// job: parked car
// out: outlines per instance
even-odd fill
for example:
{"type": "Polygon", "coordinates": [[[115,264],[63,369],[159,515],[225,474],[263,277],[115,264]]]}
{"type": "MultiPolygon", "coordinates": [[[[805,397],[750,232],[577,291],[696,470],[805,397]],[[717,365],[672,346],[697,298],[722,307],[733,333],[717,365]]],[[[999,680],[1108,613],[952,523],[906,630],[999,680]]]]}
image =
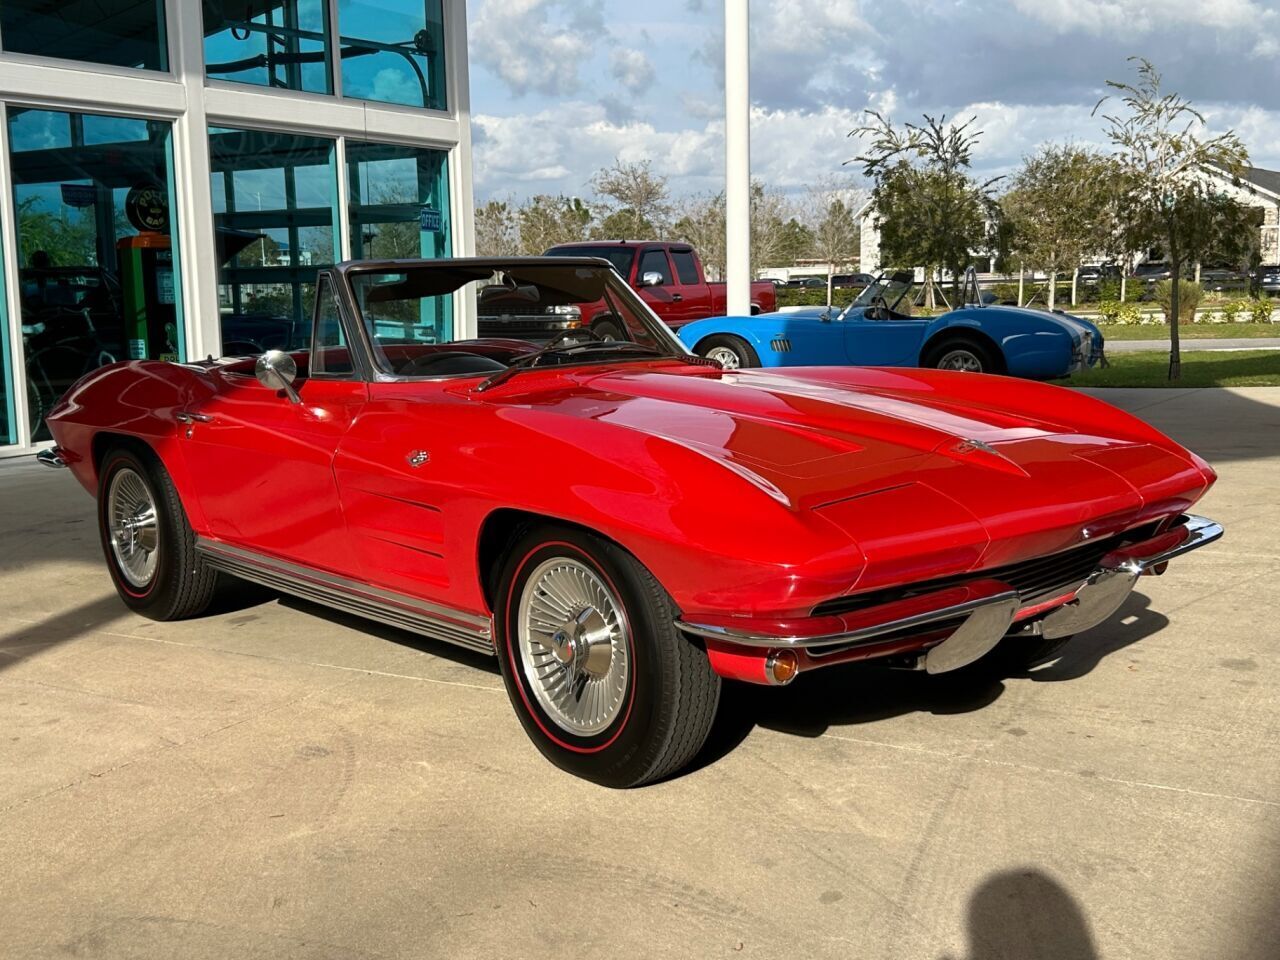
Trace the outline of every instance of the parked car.
{"type": "Polygon", "coordinates": [[[825,289],[827,285],[825,278],[821,278],[814,276],[807,277],[796,277],[790,278],[785,282],[784,287],[791,289],[825,289]]]}
{"type": "Polygon", "coordinates": [[[1261,281],[1260,286],[1262,290],[1271,293],[1280,293],[1280,266],[1265,267],[1261,272],[1261,281]]]}
{"type": "Polygon", "coordinates": [[[65,465],[96,498],[102,547],[113,584],[126,607],[160,621],[200,615],[221,580],[244,579],[497,658],[513,708],[536,747],[562,768],[609,786],[632,786],[669,775],[696,755],[710,731],[724,679],[778,686],[829,664],[876,658],[938,674],[988,656],[1008,665],[1036,663],[1119,608],[1142,573],[1161,573],[1168,561],[1221,535],[1218,524],[1186,513],[1216,479],[1209,465],[1141,421],[1085,395],[1039,384],[945,372],[830,368],[728,372],[688,353],[609,266],[591,258],[347,262],[319,272],[311,349],[247,359],[117,363],[82,378],[47,418],[57,445],[39,456],[51,466],[65,465]],[[450,318],[495,288],[533,308],[608,302],[625,327],[620,341],[575,329],[539,348],[515,339],[453,340],[450,318]]]}
{"type": "Polygon", "coordinates": [[[964,305],[937,316],[913,316],[912,301],[915,285],[911,272],[884,274],[859,294],[843,311],[819,307],[747,317],[717,317],[684,326],[678,335],[696,354],[713,359],[728,369],[845,364],[884,366],[916,366],[972,372],[1001,373],[1034,379],[1055,379],[1092,366],[1103,356],[1104,343],[1101,331],[1088,321],[1062,313],[993,305],[979,291],[972,271],[966,276],[964,305]]]}
{"type": "MultiPolygon", "coordinates": [[[[611,241],[559,245],[545,251],[544,256],[567,257],[598,257],[609,261],[622,278],[635,289],[654,312],[673,330],[691,321],[723,313],[726,307],[725,283],[706,280],[700,256],[692,246],[680,243],[611,241]]],[[[622,327],[604,303],[582,306],[582,325],[588,325],[602,336],[620,338],[622,327]]],[[[775,286],[768,279],[751,283],[751,311],[755,313],[775,310],[777,304],[775,286]]],[[[481,326],[481,335],[488,335],[490,328],[481,326]]],[[[559,331],[548,326],[552,334],[559,331]]]]}
{"type": "Polygon", "coordinates": [[[856,288],[861,289],[874,282],[876,278],[874,275],[866,273],[854,273],[852,274],[835,274],[832,278],[832,286],[840,288],[856,288]]]}

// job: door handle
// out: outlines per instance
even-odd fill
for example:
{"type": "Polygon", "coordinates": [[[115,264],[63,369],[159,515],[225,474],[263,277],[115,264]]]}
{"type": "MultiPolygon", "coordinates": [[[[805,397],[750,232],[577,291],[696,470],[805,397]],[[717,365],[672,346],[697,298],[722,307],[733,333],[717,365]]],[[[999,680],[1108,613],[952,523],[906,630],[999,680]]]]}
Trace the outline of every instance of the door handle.
{"type": "Polygon", "coordinates": [[[672,293],[671,299],[676,302],[679,302],[683,300],[683,295],[676,293],[672,293]]]}
{"type": "Polygon", "coordinates": [[[188,424],[192,424],[197,422],[204,423],[212,422],[214,418],[210,415],[195,413],[184,411],[180,411],[175,414],[175,418],[179,423],[188,424]]]}

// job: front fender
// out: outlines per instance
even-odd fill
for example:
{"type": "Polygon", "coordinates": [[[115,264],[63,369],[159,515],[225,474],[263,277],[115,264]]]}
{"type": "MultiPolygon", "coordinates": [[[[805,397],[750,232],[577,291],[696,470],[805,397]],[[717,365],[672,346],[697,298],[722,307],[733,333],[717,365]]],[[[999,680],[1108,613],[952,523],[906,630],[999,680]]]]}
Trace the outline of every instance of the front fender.
{"type": "Polygon", "coordinates": [[[922,357],[939,336],[971,331],[994,343],[1002,355],[1007,373],[1012,376],[1036,380],[1046,380],[1066,376],[1072,367],[1075,339],[1067,329],[1053,318],[1034,311],[1005,311],[997,306],[951,312],[940,317],[929,327],[921,352],[922,357]]]}
{"type": "Polygon", "coordinates": [[[700,352],[699,345],[709,337],[717,335],[730,335],[739,337],[751,345],[760,359],[761,365],[765,367],[783,366],[791,359],[786,351],[774,349],[773,342],[787,333],[787,315],[762,314],[748,317],[738,316],[715,317],[693,322],[680,328],[677,335],[694,353],[700,352]]]}

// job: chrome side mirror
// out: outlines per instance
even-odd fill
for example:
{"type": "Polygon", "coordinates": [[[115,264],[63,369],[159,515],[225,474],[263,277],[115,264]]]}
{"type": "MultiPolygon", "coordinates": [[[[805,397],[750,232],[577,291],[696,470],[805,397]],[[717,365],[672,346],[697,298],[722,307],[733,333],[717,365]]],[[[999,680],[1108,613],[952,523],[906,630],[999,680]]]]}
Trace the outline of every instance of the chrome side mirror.
{"type": "Polygon", "coordinates": [[[663,278],[661,273],[654,271],[642,273],[640,287],[653,287],[662,285],[663,278]]]}
{"type": "Polygon", "coordinates": [[[273,390],[283,390],[293,404],[300,403],[300,396],[292,384],[297,375],[297,366],[292,356],[282,350],[270,350],[258,357],[255,367],[255,375],[262,385],[273,390]]]}

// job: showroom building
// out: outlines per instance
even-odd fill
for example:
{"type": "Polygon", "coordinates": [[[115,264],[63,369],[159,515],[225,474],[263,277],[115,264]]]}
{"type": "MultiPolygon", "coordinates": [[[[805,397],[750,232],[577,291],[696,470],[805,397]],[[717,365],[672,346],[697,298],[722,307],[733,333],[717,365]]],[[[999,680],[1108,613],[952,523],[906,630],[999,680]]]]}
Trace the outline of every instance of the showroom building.
{"type": "Polygon", "coordinates": [[[306,346],[317,267],[344,259],[465,255],[473,251],[465,0],[11,0],[0,1],[0,386],[0,456],[29,452],[48,442],[42,416],[73,381],[104,362],[141,357],[176,360],[306,346]]]}

